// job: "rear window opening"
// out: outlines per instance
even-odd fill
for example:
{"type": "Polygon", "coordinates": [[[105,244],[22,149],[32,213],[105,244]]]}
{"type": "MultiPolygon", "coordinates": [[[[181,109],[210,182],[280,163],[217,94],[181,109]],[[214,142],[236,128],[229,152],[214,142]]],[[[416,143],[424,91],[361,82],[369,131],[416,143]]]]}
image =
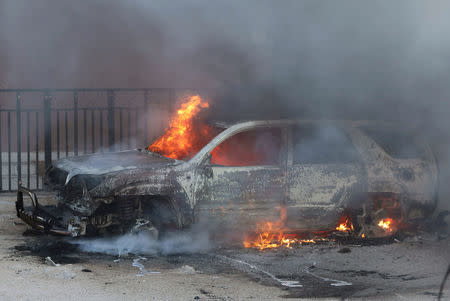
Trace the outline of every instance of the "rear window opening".
{"type": "Polygon", "coordinates": [[[359,158],[356,150],[353,144],[347,135],[342,129],[331,124],[324,124],[319,126],[315,125],[307,125],[297,126],[293,128],[293,164],[337,164],[358,162],[359,158]]]}
{"type": "Polygon", "coordinates": [[[423,157],[423,150],[418,143],[416,138],[412,134],[405,131],[390,128],[370,127],[363,127],[362,130],[366,134],[376,143],[389,155],[394,158],[401,159],[415,159],[423,157]]]}

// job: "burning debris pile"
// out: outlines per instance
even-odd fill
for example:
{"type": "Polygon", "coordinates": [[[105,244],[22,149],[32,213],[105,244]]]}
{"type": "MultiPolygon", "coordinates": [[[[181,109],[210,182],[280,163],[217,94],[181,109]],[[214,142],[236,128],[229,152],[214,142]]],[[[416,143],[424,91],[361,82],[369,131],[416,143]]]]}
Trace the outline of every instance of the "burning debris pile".
{"type": "MultiPolygon", "coordinates": [[[[307,244],[315,244],[319,242],[332,241],[339,237],[345,237],[354,236],[364,240],[368,236],[362,231],[357,231],[353,223],[352,217],[348,212],[343,213],[337,225],[334,230],[313,232],[311,233],[297,233],[286,227],[286,208],[279,208],[280,212],[280,218],[275,221],[258,222],[256,226],[257,230],[256,233],[246,235],[243,241],[244,248],[253,248],[261,251],[266,249],[287,248],[291,248],[295,246],[307,244]]],[[[375,223],[379,232],[384,234],[383,238],[395,234],[393,226],[394,222],[392,218],[384,218],[375,223]]]]}
{"type": "Polygon", "coordinates": [[[386,231],[391,232],[393,231],[391,226],[392,222],[392,219],[388,218],[384,219],[382,219],[378,222],[378,226],[386,231]]]}
{"type": "Polygon", "coordinates": [[[245,248],[255,248],[259,250],[270,249],[282,247],[291,248],[295,245],[308,244],[312,244],[316,243],[317,239],[301,239],[299,234],[288,234],[288,230],[285,226],[286,218],[286,208],[279,208],[280,212],[280,219],[273,222],[262,222],[257,224],[257,228],[259,232],[256,236],[248,234],[244,239],[243,244],[245,248]]]}
{"type": "Polygon", "coordinates": [[[338,225],[335,229],[340,232],[350,232],[354,231],[354,227],[350,215],[344,214],[343,214],[340,219],[338,225]]]}

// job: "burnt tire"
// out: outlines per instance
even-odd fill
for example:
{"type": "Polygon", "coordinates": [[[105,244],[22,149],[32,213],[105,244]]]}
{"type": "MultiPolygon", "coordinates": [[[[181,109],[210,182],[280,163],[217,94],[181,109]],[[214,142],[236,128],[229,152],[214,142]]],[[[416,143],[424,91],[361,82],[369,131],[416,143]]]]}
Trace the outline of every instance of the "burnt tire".
{"type": "Polygon", "coordinates": [[[133,234],[140,235],[144,235],[156,241],[159,237],[159,230],[153,225],[151,221],[147,219],[143,219],[139,218],[140,219],[136,219],[136,221],[135,225],[131,228],[130,233],[133,234]]]}
{"type": "Polygon", "coordinates": [[[162,198],[155,198],[144,200],[142,202],[142,217],[147,220],[151,221],[152,225],[157,229],[160,237],[170,232],[177,231],[180,227],[180,219],[174,201],[169,198],[162,198]]]}

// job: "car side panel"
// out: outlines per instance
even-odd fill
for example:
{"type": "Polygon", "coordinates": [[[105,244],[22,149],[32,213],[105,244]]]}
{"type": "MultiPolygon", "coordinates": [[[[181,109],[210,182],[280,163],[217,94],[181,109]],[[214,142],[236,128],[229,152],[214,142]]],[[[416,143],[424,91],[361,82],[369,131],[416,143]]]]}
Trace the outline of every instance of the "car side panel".
{"type": "Polygon", "coordinates": [[[305,229],[327,229],[334,227],[344,207],[361,195],[361,193],[364,189],[364,172],[359,163],[350,164],[307,164],[295,165],[288,167],[287,178],[287,185],[288,189],[287,198],[287,202],[289,226],[292,228],[305,229]]]}
{"type": "Polygon", "coordinates": [[[208,176],[204,174],[200,175],[196,193],[197,204],[196,205],[196,219],[200,220],[205,219],[211,219],[215,221],[222,219],[228,223],[239,224],[254,224],[263,219],[272,218],[278,216],[279,212],[277,209],[283,201],[285,193],[284,184],[284,172],[279,166],[262,166],[234,167],[212,166],[212,174],[208,176]]]}
{"type": "Polygon", "coordinates": [[[395,159],[390,156],[369,137],[360,130],[356,128],[351,128],[350,131],[352,139],[362,158],[367,174],[368,188],[367,192],[391,192],[404,195],[406,201],[413,202],[417,202],[426,205],[434,205],[436,196],[438,177],[438,173],[436,164],[430,150],[428,156],[424,159],[419,158],[415,159],[395,159]]]}

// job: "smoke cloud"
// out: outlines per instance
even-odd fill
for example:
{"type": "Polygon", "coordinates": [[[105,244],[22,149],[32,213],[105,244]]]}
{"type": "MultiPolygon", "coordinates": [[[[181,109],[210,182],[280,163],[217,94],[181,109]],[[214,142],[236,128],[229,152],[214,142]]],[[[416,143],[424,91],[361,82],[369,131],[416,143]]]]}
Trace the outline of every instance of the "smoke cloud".
{"type": "Polygon", "coordinates": [[[210,251],[214,246],[207,231],[203,231],[196,228],[195,230],[187,231],[179,233],[175,233],[168,235],[161,239],[157,240],[144,233],[131,234],[127,234],[115,237],[88,239],[83,239],[69,242],[73,243],[77,243],[82,251],[87,252],[100,253],[118,256],[130,254],[147,255],[155,255],[159,254],[164,255],[181,254],[200,253],[210,251]]]}
{"type": "MultiPolygon", "coordinates": [[[[450,2],[442,0],[434,1],[317,1],[312,0],[260,1],[115,1],[97,0],[84,4],[72,1],[21,1],[5,0],[0,3],[0,88],[49,87],[190,87],[210,89],[214,105],[211,109],[215,119],[284,118],[369,119],[393,120],[422,132],[429,138],[438,157],[442,184],[450,180],[450,118],[450,39],[450,2]]],[[[441,185],[441,204],[446,204],[450,191],[447,185],[441,185]]]]}

